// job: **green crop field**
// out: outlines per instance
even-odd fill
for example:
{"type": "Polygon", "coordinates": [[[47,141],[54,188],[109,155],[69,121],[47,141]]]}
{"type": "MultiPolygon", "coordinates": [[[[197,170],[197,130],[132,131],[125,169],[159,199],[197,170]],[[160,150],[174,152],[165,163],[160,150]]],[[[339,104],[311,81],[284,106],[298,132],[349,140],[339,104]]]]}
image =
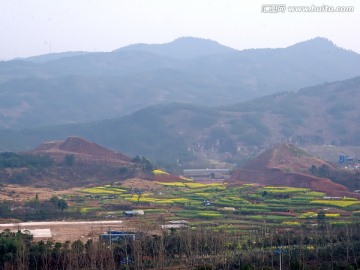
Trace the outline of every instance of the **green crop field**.
{"type": "Polygon", "coordinates": [[[329,206],[341,207],[342,208],[347,207],[353,205],[359,204],[359,201],[355,200],[348,200],[345,199],[341,200],[314,200],[310,202],[313,204],[317,204],[329,206]]]}
{"type": "MultiPolygon", "coordinates": [[[[88,188],[81,190],[82,195],[102,195],[97,199],[99,202],[97,207],[87,206],[87,204],[94,204],[94,199],[85,200],[80,207],[75,204],[71,206],[80,208],[82,212],[88,212],[88,209],[100,216],[110,212],[105,210],[116,205],[120,210],[111,212],[116,217],[122,218],[122,210],[133,209],[144,209],[145,217],[134,217],[138,219],[146,218],[146,215],[157,216],[162,223],[172,220],[186,219],[192,227],[209,226],[214,229],[239,230],[249,229],[261,225],[283,227],[294,227],[316,225],[319,218],[318,213],[325,213],[322,217],[327,222],[338,225],[350,223],[360,218],[360,201],[352,198],[336,199],[337,200],[324,199],[325,194],[304,188],[263,186],[248,184],[236,187],[230,187],[222,183],[206,184],[188,181],[190,182],[155,182],[161,187],[157,190],[148,189],[135,191],[131,188],[120,185],[110,185],[88,188]],[[108,199],[100,198],[112,194],[117,198],[108,199]],[[341,209],[341,213],[335,209],[341,209]]],[[[156,174],[165,174],[160,171],[156,174]]],[[[157,219],[153,219],[154,224],[157,219]]]]}

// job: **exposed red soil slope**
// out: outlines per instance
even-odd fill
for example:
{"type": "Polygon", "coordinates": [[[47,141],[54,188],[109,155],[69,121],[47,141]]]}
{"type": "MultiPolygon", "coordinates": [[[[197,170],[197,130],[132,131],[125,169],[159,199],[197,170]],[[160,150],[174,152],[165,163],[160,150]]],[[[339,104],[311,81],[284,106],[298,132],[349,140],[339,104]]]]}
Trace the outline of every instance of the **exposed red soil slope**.
{"type": "Polygon", "coordinates": [[[287,170],[293,172],[306,173],[307,175],[309,168],[313,165],[319,167],[323,165],[327,165],[331,168],[335,168],[332,164],[310,155],[299,148],[293,145],[287,144],[281,144],[261,154],[253,160],[244,166],[245,169],[254,170],[261,168],[277,168],[283,170],[287,170]]]}
{"type": "Polygon", "coordinates": [[[153,179],[154,181],[161,182],[185,182],[187,181],[180,178],[180,177],[175,175],[169,174],[161,174],[159,175],[155,175],[153,179]]]}
{"type": "Polygon", "coordinates": [[[128,163],[131,161],[130,158],[120,153],[117,153],[111,150],[97,144],[93,142],[88,141],[79,137],[68,137],[65,141],[61,141],[47,142],[40,145],[29,153],[34,154],[39,154],[48,155],[52,158],[57,162],[63,162],[66,155],[73,155],[76,161],[104,164],[119,165],[128,163]]]}
{"type": "Polygon", "coordinates": [[[278,186],[286,186],[308,188],[313,190],[325,192],[334,195],[338,194],[341,196],[347,194],[347,188],[328,179],[316,177],[307,173],[309,168],[313,165],[320,166],[324,164],[330,167],[334,167],[331,164],[309,155],[293,145],[282,144],[274,148],[263,153],[241,169],[236,170],[229,180],[229,184],[239,184],[244,182],[261,183],[259,184],[278,186]]]}

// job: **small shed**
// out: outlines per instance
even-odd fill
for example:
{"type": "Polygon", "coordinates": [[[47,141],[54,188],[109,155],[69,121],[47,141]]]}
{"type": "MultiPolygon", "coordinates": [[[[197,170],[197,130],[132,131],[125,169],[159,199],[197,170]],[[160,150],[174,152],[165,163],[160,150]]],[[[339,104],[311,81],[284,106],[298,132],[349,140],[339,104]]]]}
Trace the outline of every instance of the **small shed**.
{"type": "Polygon", "coordinates": [[[134,210],[130,211],[125,211],[123,212],[125,216],[130,216],[128,217],[135,216],[144,215],[144,211],[142,210],[134,210]]]}
{"type": "Polygon", "coordinates": [[[40,229],[22,229],[21,232],[23,233],[27,233],[32,235],[34,239],[35,238],[52,238],[52,234],[50,229],[48,228],[44,228],[40,229]]]}

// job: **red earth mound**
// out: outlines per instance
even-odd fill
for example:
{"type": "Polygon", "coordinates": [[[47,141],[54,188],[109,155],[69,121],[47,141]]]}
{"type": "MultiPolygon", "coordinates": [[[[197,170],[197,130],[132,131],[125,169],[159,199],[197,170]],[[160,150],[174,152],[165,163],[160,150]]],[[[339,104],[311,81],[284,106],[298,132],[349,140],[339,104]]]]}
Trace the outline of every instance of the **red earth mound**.
{"type": "Polygon", "coordinates": [[[312,156],[305,152],[301,149],[293,145],[287,144],[281,144],[261,154],[257,157],[244,166],[244,169],[254,170],[258,170],[260,168],[277,168],[286,171],[305,173],[309,173],[309,168],[313,165],[320,167],[323,165],[326,165],[330,168],[335,168],[332,164],[324,161],[316,157],[312,156]]]}
{"type": "Polygon", "coordinates": [[[187,181],[180,178],[180,177],[175,175],[169,174],[161,174],[159,175],[155,175],[153,179],[154,181],[161,182],[184,182],[187,181]]]}
{"type": "Polygon", "coordinates": [[[263,153],[242,168],[235,171],[229,180],[229,184],[240,184],[244,182],[260,183],[264,185],[281,186],[286,186],[306,188],[336,195],[338,193],[342,195],[348,191],[347,188],[328,179],[316,177],[307,173],[312,165],[320,166],[324,164],[330,167],[334,167],[332,165],[317,158],[311,156],[304,152],[300,149],[292,145],[287,145],[283,144],[263,153]]]}
{"type": "Polygon", "coordinates": [[[32,154],[39,154],[48,155],[52,158],[57,162],[62,162],[67,155],[74,155],[75,160],[84,162],[103,163],[115,165],[120,165],[125,163],[129,163],[131,160],[130,158],[120,153],[117,153],[111,150],[97,144],[93,142],[88,141],[79,137],[68,137],[65,141],[61,141],[47,142],[40,145],[35,149],[29,152],[32,154]]]}

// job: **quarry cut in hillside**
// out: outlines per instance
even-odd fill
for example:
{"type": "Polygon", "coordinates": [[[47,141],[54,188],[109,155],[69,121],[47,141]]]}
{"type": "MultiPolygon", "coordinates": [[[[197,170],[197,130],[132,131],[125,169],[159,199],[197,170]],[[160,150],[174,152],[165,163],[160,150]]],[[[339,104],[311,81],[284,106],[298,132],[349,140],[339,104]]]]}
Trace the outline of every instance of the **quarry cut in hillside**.
{"type": "Polygon", "coordinates": [[[64,161],[65,157],[71,155],[78,161],[86,163],[95,163],[113,165],[119,165],[126,164],[131,162],[130,158],[120,153],[117,153],[111,150],[97,144],[93,142],[91,142],[79,137],[69,137],[64,141],[58,141],[46,142],[40,145],[28,153],[35,154],[48,155],[57,162],[61,162],[64,161]]]}
{"type": "Polygon", "coordinates": [[[321,160],[308,154],[302,150],[292,145],[286,144],[281,144],[271,149],[266,151],[250,162],[241,168],[235,171],[229,180],[229,183],[234,184],[248,182],[274,186],[289,186],[294,187],[309,188],[313,190],[319,191],[334,195],[344,196],[348,193],[348,189],[344,186],[336,183],[326,178],[322,178],[314,176],[309,173],[309,168],[313,165],[318,167],[325,165],[331,168],[335,167],[331,164],[321,160]]]}

